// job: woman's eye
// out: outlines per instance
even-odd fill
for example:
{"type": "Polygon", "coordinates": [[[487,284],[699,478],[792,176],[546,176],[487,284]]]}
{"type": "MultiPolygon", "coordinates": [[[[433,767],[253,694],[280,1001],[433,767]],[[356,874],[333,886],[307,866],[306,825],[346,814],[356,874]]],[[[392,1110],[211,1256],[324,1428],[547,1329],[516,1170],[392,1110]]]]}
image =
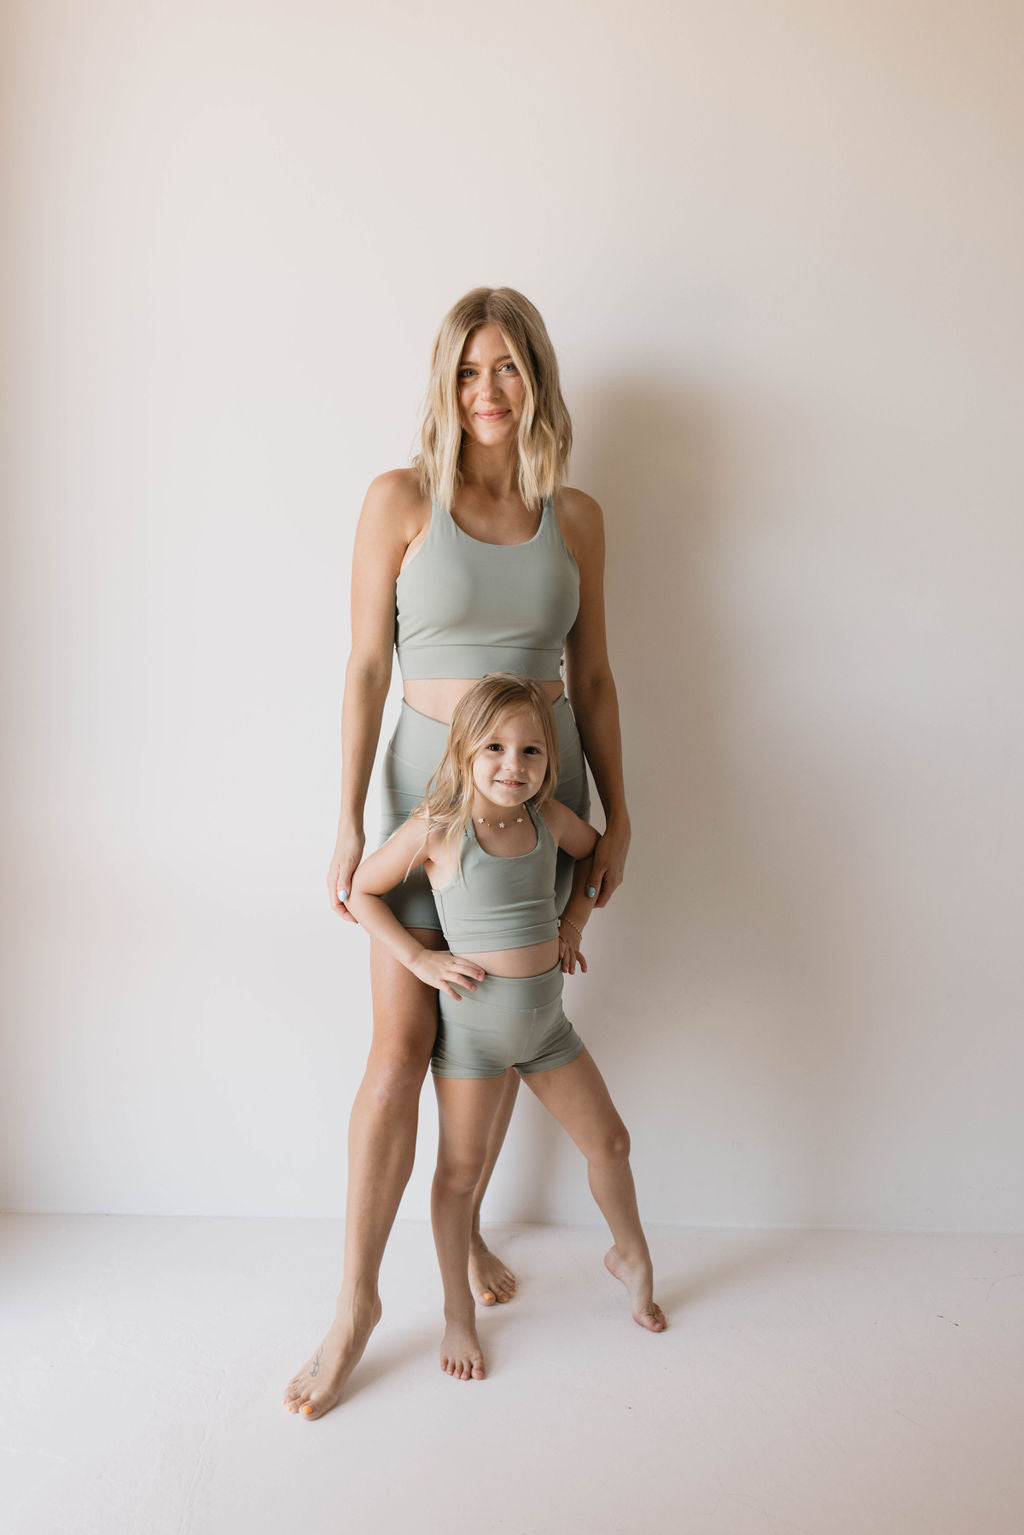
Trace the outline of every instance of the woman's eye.
{"type": "Polygon", "coordinates": [[[502,371],[506,370],[514,373],[518,371],[514,363],[510,362],[502,365],[502,371]]]}

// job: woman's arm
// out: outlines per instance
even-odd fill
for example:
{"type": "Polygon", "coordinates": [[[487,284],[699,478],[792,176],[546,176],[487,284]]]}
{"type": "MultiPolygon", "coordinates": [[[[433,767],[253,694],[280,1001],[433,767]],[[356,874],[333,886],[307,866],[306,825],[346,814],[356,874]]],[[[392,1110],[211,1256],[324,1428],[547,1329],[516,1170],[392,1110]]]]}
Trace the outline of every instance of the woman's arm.
{"type": "Polygon", "coordinates": [[[603,587],[605,551],[602,510],[594,500],[580,491],[565,489],[560,496],[563,532],[580,571],[580,605],[577,619],[566,640],[566,672],[568,697],[579,726],[583,746],[605,813],[606,829],[595,852],[592,883],[598,906],[605,906],[621,881],[630,839],[630,826],[623,779],[621,739],[617,695],[607,652],[603,587]]]}
{"type": "Polygon", "coordinates": [[[456,1000],[461,1000],[453,988],[453,983],[470,990],[476,990],[475,982],[484,978],[485,973],[479,965],[443,950],[427,950],[402,926],[381,897],[399,884],[411,870],[430,861],[428,840],[424,836],[424,822],[411,818],[354,871],[348,905],[355,919],[371,936],[383,943],[396,958],[420,979],[456,1000]]]}
{"type": "Polygon", "coordinates": [[[422,522],[419,490],[413,471],[399,470],[377,477],[368,489],[357,528],[352,563],[351,648],[347,666],[342,715],[342,791],[336,843],[327,877],[329,898],[333,908],[348,921],[356,920],[346,909],[345,900],[364,849],[364,809],[391,675],[394,641],[395,584],[403,559],[422,522]]]}

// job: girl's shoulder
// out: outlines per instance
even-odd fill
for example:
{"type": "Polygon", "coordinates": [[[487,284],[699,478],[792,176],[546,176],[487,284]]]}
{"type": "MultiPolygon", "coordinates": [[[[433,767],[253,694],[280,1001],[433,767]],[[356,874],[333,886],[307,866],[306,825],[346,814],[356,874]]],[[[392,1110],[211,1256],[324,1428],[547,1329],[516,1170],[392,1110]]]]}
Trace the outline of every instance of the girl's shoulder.
{"type": "Polygon", "coordinates": [[[539,814],[557,842],[559,831],[567,825],[570,818],[574,819],[573,813],[553,797],[548,797],[539,808],[534,804],[535,812],[539,814]]]}
{"type": "Polygon", "coordinates": [[[435,888],[448,884],[458,868],[460,839],[450,827],[434,824],[427,827],[421,818],[418,822],[423,840],[423,862],[427,869],[428,877],[435,888]]]}
{"type": "Polygon", "coordinates": [[[544,802],[540,812],[556,845],[564,848],[575,858],[585,857],[592,851],[599,835],[596,830],[569,808],[552,797],[544,802]]]}

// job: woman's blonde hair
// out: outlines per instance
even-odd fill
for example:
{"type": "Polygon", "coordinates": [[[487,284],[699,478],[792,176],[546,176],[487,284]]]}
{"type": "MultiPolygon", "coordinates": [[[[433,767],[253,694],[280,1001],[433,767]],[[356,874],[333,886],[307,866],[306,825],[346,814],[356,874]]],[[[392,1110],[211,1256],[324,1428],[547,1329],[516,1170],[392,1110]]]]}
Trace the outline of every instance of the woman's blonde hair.
{"type": "Polygon", "coordinates": [[[518,430],[519,488],[525,505],[538,511],[544,498],[554,496],[564,480],[572,444],[572,424],[561,393],[557,359],[541,315],[525,296],[513,289],[479,287],[464,295],[445,316],[435,341],[420,439],[421,449],[412,462],[419,473],[421,489],[450,511],[461,479],[460,463],[463,433],[458,400],[458,371],[466,344],[476,330],[489,323],[498,325],[525,386],[525,403],[518,430]]]}
{"type": "Polygon", "coordinates": [[[471,764],[478,751],[492,739],[500,719],[523,710],[531,710],[539,723],[547,754],[546,770],[540,787],[532,801],[538,809],[552,794],[557,783],[559,767],[557,728],[551,703],[543,689],[533,681],[507,673],[493,673],[482,678],[461,699],[454,712],[444,755],[428,784],[423,802],[411,813],[426,820],[425,838],[437,830],[445,841],[456,841],[460,851],[462,835],[470,820],[474,787],[471,764]]]}

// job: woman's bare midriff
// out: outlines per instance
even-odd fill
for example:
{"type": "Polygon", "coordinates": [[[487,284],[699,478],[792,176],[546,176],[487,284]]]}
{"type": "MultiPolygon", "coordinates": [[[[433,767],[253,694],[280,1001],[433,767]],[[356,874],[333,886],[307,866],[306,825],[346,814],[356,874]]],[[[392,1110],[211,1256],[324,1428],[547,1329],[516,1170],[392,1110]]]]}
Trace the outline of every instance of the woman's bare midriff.
{"type": "MultiPolygon", "coordinates": [[[[465,679],[411,679],[405,681],[403,691],[406,702],[416,711],[447,725],[450,724],[455,709],[460,700],[479,679],[469,678],[465,679]]],[[[563,691],[560,681],[543,681],[538,683],[553,703],[563,691]]]]}

